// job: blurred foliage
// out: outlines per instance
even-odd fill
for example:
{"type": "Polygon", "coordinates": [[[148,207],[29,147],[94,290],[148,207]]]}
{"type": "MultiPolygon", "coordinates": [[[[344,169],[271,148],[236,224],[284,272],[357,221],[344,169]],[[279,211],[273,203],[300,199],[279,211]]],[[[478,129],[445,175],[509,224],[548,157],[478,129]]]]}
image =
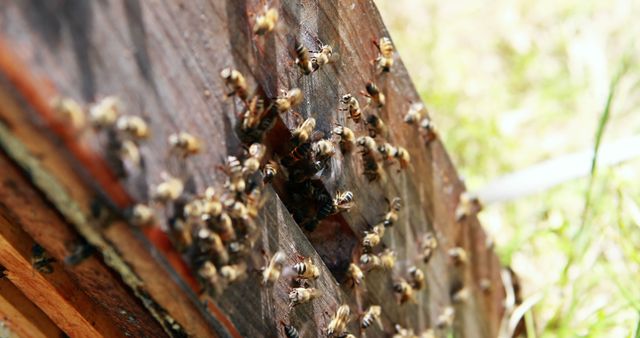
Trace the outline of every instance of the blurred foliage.
{"type": "MultiPolygon", "coordinates": [[[[640,2],[631,0],[598,1],[590,0],[491,1],[379,0],[378,4],[396,47],[429,109],[453,160],[471,191],[499,176],[572,151],[594,148],[597,128],[602,128],[603,143],[640,133],[640,47],[636,44],[640,31],[640,2]],[[609,117],[601,119],[610,91],[610,84],[623,65],[627,68],[614,92],[609,117]]],[[[526,316],[534,321],[528,327],[529,337],[636,337],[640,318],[640,182],[640,160],[635,160],[613,167],[596,169],[592,184],[588,178],[567,182],[543,193],[487,208],[480,216],[483,224],[496,240],[496,249],[503,263],[511,266],[521,279],[525,297],[544,296],[526,316]],[[584,202],[590,193],[590,203],[584,202]]]]}

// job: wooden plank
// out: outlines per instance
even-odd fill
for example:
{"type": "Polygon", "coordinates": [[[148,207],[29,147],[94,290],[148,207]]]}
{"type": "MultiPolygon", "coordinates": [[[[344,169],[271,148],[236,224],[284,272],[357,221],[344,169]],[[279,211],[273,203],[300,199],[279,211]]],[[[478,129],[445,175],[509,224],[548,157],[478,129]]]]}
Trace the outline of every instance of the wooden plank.
{"type": "MultiPolygon", "coordinates": [[[[59,149],[41,160],[42,166],[66,187],[77,187],[76,180],[89,177],[114,205],[123,206],[128,202],[115,179],[107,177],[86,148],[104,150],[104,144],[88,133],[79,140],[54,120],[46,102],[60,93],[89,102],[108,94],[119,95],[127,105],[130,113],[144,116],[149,121],[154,136],[141,147],[146,166],[142,172],[133,172],[122,182],[135,199],[144,201],[163,170],[193,180],[195,192],[209,185],[222,186],[224,178],[210,170],[229,154],[240,154],[240,142],[232,131],[239,106],[238,102],[222,98],[224,87],[218,75],[222,68],[232,65],[244,72],[251,89],[256,87],[268,97],[275,97],[281,89],[300,86],[306,97],[299,110],[303,116],[315,116],[319,129],[327,134],[336,121],[351,126],[360,135],[366,132],[364,125],[353,126],[338,109],[338,98],[346,92],[358,93],[369,80],[377,82],[387,96],[387,105],[380,113],[390,130],[387,141],[408,148],[413,163],[405,172],[396,173],[394,168],[387,168],[387,182],[368,183],[362,176],[362,164],[359,156],[336,156],[321,176],[324,189],[333,194],[337,189],[354,191],[358,208],[349,213],[332,218],[320,224],[319,230],[306,234],[334,275],[340,281],[351,255],[357,256],[363,230],[376,223],[387,208],[385,198],[402,197],[405,206],[399,223],[385,235],[385,243],[397,250],[404,267],[415,260],[418,239],[426,230],[434,231],[441,243],[430,264],[421,266],[427,272],[428,290],[419,293],[416,304],[394,306],[390,288],[392,275],[375,273],[367,279],[362,304],[384,302],[387,329],[395,322],[420,331],[433,325],[444,307],[451,303],[449,291],[453,284],[461,282],[472,292],[467,302],[456,306],[456,331],[469,336],[495,336],[502,313],[503,294],[498,260],[487,245],[485,235],[474,216],[460,223],[455,221],[455,207],[464,188],[441,143],[437,140],[425,147],[416,130],[401,121],[410,103],[420,101],[408,74],[398,58],[391,74],[377,75],[369,63],[378,53],[370,41],[387,34],[372,1],[339,2],[335,1],[272,2],[280,12],[281,23],[275,31],[263,38],[254,38],[250,32],[251,14],[262,10],[260,1],[221,1],[96,3],[71,5],[57,12],[48,6],[29,2],[9,5],[5,11],[3,32],[29,68],[47,79],[36,86],[39,101],[19,90],[34,109],[33,120],[45,120],[55,135],[36,144],[37,132],[27,135],[15,129],[11,132],[29,147],[31,154],[42,152],[52,140],[64,144],[69,153],[59,149]],[[303,76],[293,63],[293,42],[297,39],[313,50],[319,47],[318,39],[333,46],[340,59],[309,76],[303,76]],[[184,129],[208,141],[206,152],[184,163],[168,156],[166,134],[184,129]],[[470,257],[470,263],[461,267],[452,266],[446,252],[456,246],[465,247],[470,257]],[[488,292],[481,291],[480,282],[486,279],[492,284],[488,292]],[[49,163],[72,158],[71,164],[49,163]]],[[[260,314],[236,309],[262,309],[268,297],[248,297],[244,303],[226,302],[224,297],[219,301],[240,330],[264,319],[260,314]]],[[[289,146],[287,129],[294,128],[294,119],[284,114],[268,139],[271,153],[283,155],[289,146]]],[[[285,189],[276,187],[277,193],[292,214],[304,206],[289,199],[285,189]]],[[[89,201],[93,196],[85,186],[85,195],[78,195],[78,189],[68,189],[73,201],[89,201]]],[[[113,239],[128,232],[124,225],[111,226],[105,232],[113,239]]],[[[254,288],[240,287],[228,290],[228,298],[254,288]]],[[[353,290],[342,287],[350,303],[356,303],[353,290]]],[[[295,311],[296,317],[316,318],[306,311],[295,311]]],[[[274,213],[268,209],[263,217],[274,219],[274,213]]],[[[271,330],[278,318],[268,320],[271,330]]],[[[114,244],[130,242],[117,240],[114,244]]]]}
{"type": "Polygon", "coordinates": [[[85,293],[79,290],[77,286],[64,271],[62,265],[57,262],[50,263],[53,271],[49,274],[45,274],[33,268],[31,263],[32,247],[36,244],[28,235],[6,218],[4,214],[0,214],[0,262],[7,270],[6,277],[17,287],[33,302],[37,304],[49,317],[59,327],[71,336],[90,336],[99,337],[106,336],[123,337],[124,333],[119,331],[96,309],[95,305],[85,293]]]}
{"type": "Polygon", "coordinates": [[[6,278],[0,278],[0,320],[14,333],[18,336],[25,337],[61,337],[62,331],[48,318],[46,314],[35,305],[6,278]]]}
{"type": "Polygon", "coordinates": [[[92,250],[87,248],[88,244],[66,224],[59,214],[52,209],[39,192],[35,190],[19,170],[4,154],[0,153],[0,165],[3,169],[3,175],[0,179],[0,212],[14,224],[24,230],[54,258],[60,262],[72,262],[64,267],[85,293],[91,297],[105,315],[124,333],[135,336],[163,336],[163,329],[152,316],[147,313],[144,307],[126,287],[101,260],[90,252],[89,256],[84,256],[80,250],[92,250]]]}

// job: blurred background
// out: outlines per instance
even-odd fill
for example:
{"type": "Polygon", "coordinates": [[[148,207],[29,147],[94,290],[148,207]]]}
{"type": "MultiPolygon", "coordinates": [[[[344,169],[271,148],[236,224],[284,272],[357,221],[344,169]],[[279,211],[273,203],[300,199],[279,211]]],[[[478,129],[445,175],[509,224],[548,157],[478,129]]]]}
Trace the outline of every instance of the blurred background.
{"type": "Polygon", "coordinates": [[[527,337],[637,337],[640,314],[640,171],[640,49],[637,43],[640,33],[640,1],[538,0],[453,1],[423,0],[382,0],[377,2],[395,45],[427,105],[451,156],[470,190],[478,193],[485,203],[485,209],[480,215],[482,223],[495,240],[496,250],[504,264],[512,267],[521,280],[524,304],[520,309],[527,320],[527,337]]]}

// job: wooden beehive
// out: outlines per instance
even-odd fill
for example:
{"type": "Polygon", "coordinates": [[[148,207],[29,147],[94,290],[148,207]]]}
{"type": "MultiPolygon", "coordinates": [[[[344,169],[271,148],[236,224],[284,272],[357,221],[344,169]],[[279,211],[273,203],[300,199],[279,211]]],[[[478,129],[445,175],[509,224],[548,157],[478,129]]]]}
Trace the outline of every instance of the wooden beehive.
{"type": "MultiPolygon", "coordinates": [[[[372,1],[275,1],[269,5],[279,11],[279,22],[273,31],[259,37],[252,33],[254,18],[265,10],[261,1],[106,1],[29,1],[6,3],[0,12],[0,133],[2,180],[0,187],[1,259],[9,283],[2,280],[0,310],[9,329],[24,335],[116,336],[283,336],[282,322],[296,326],[304,336],[321,336],[340,303],[350,305],[352,317],[348,330],[360,337],[359,317],[370,304],[381,304],[383,329],[373,326],[365,331],[368,337],[392,335],[396,324],[420,332],[434,327],[447,306],[455,308],[454,325],[434,331],[441,336],[452,330],[457,336],[484,337],[497,336],[504,296],[498,260],[474,215],[457,220],[456,209],[464,188],[439,139],[427,143],[417,127],[402,121],[411,104],[421,101],[397,53],[390,73],[381,73],[371,63],[380,53],[372,42],[388,34],[372,1]],[[285,252],[288,266],[300,260],[297,256],[312,257],[321,269],[321,277],[312,284],[322,292],[321,298],[289,308],[289,278],[281,278],[271,287],[260,286],[257,263],[251,263],[247,278],[226,288],[220,295],[207,296],[190,256],[178,250],[165,231],[172,210],[158,207],[158,226],[144,229],[127,224],[127,212],[134,203],[149,202],[152,191],[166,171],[185,180],[187,194],[201,194],[208,185],[222,191],[227,176],[217,169],[229,155],[243,156],[243,140],[237,132],[244,106],[240,99],[224,97],[227,90],[219,73],[225,67],[237,68],[247,79],[249,92],[271,100],[292,87],[301,88],[305,98],[297,108],[301,116],[316,118],[316,128],[328,138],[336,122],[352,128],[358,137],[367,134],[367,127],[347,119],[339,98],[351,92],[366,106],[360,93],[368,82],[375,82],[387,98],[383,109],[365,108],[363,114],[378,113],[389,131],[376,139],[406,148],[412,157],[410,167],[399,171],[397,163],[382,164],[386,178],[370,182],[363,174],[362,157],[355,151],[337,151],[321,172],[313,177],[312,187],[331,197],[339,191],[353,191],[355,208],[323,219],[311,230],[307,221],[318,208],[313,199],[299,197],[301,186],[282,173],[264,189],[265,202],[258,215],[259,237],[252,251],[285,252]],[[119,168],[109,149],[109,135],[88,129],[75,130],[51,108],[56,97],[69,97],[86,105],[112,94],[124,101],[127,114],[140,116],[150,125],[151,137],[140,144],[143,166],[119,168]],[[398,222],[384,234],[383,245],[398,252],[396,270],[367,272],[363,284],[352,288],[346,277],[349,263],[359,259],[364,232],[380,222],[394,196],[403,201],[398,222]],[[324,43],[333,46],[334,61],[306,76],[294,63],[296,41],[315,51],[324,43]],[[426,273],[426,288],[415,292],[414,301],[399,305],[391,286],[414,263],[426,273]],[[167,136],[185,130],[203,140],[203,153],[186,159],[170,154],[167,136]],[[31,268],[32,249],[37,242],[55,261],[51,275],[31,268]],[[432,231],[440,244],[427,265],[418,259],[421,236],[432,231]],[[468,263],[455,265],[447,253],[456,246],[466,250],[468,263]],[[463,287],[468,293],[466,300],[454,303],[451,295],[463,287]],[[77,254],[88,248],[95,248],[87,255],[77,254]]],[[[268,159],[282,159],[292,150],[291,133],[297,123],[291,111],[274,115],[274,126],[264,136],[268,159]]]]}

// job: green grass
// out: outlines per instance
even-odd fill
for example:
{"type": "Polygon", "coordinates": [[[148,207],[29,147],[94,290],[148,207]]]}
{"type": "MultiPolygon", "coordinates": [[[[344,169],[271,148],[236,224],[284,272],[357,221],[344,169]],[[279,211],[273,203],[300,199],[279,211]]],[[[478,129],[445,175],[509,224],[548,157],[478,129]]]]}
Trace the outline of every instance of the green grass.
{"type": "MultiPolygon", "coordinates": [[[[640,34],[640,3],[636,1],[528,0],[482,2],[467,0],[451,2],[432,0],[377,1],[396,46],[441,132],[443,141],[470,189],[477,189],[498,176],[575,150],[600,148],[600,144],[640,133],[640,51],[635,41],[640,34]]],[[[542,193],[502,204],[488,206],[480,216],[484,226],[496,240],[496,250],[503,263],[512,267],[522,280],[524,297],[542,294],[542,299],[525,315],[529,337],[639,337],[640,330],[640,161],[636,160],[610,168],[597,168],[595,157],[590,176],[565,183],[542,193]]]]}

